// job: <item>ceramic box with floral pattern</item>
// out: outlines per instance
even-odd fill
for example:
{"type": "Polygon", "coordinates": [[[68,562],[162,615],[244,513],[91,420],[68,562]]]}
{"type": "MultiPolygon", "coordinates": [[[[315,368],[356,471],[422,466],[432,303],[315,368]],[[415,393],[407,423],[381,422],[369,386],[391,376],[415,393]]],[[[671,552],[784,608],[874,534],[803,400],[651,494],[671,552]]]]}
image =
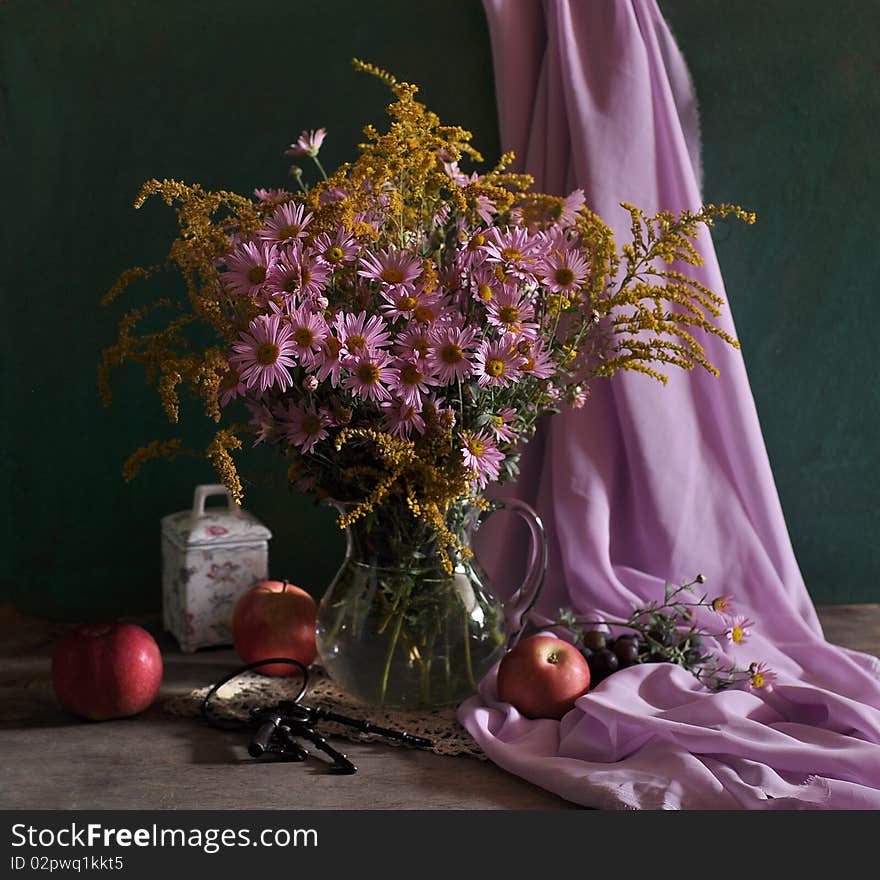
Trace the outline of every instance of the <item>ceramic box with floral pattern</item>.
{"type": "Polygon", "coordinates": [[[235,604],[242,593],[268,576],[268,542],[272,533],[252,514],[243,510],[230,498],[223,485],[203,485],[195,488],[193,508],[162,517],[161,524],[163,582],[163,625],[178,641],[183,651],[194,651],[198,648],[232,644],[231,625],[235,604]],[[214,495],[227,496],[227,506],[205,507],[206,499],[214,495]]]}

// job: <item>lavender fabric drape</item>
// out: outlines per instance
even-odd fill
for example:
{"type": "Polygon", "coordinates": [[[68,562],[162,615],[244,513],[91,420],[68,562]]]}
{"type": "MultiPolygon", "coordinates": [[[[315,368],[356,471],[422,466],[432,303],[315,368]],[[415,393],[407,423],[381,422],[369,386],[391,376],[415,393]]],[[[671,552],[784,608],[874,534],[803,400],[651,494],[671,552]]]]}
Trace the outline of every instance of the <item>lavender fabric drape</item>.
{"type": "MultiPolygon", "coordinates": [[[[710,594],[734,594],[740,611],[757,622],[748,644],[719,648],[740,666],[762,659],[778,674],[773,690],[710,693],[683,669],[664,663],[619,670],[581,699],[562,721],[526,719],[497,699],[494,672],[459,710],[461,720],[495,763],[578,804],[603,808],[880,808],[880,683],[877,659],[826,644],[789,541],[741,355],[709,337],[706,350],[722,374],[673,373],[666,389],[639,375],[620,375],[596,386],[586,408],[553,417],[526,451],[516,492],[538,509],[551,541],[550,572],[535,618],[546,625],[562,605],[608,617],[627,616],[633,603],[661,597],[665,578],[679,582],[703,571],[710,594]]],[[[580,186],[590,204],[625,242],[629,217],[617,204],[627,200],[651,211],[693,209],[701,204],[698,125],[694,94],[684,62],[654,0],[483,0],[491,32],[503,145],[518,152],[519,168],[534,174],[539,190],[564,194],[580,186]]],[[[480,554],[500,583],[510,578],[511,540],[497,530],[480,554]]],[[[725,292],[709,234],[700,241],[705,263],[696,276],[711,288],[725,292]]],[[[735,234],[761,234],[759,228],[737,227],[735,234]]],[[[722,326],[735,332],[729,309],[722,326]]]]}

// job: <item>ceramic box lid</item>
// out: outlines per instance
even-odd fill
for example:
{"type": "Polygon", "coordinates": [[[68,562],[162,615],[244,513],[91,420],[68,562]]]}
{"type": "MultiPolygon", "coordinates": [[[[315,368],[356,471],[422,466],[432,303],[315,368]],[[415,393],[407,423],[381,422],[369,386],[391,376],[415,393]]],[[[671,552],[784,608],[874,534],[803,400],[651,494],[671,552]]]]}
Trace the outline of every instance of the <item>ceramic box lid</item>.
{"type": "Polygon", "coordinates": [[[225,487],[221,485],[200,485],[195,490],[193,508],[168,515],[161,519],[161,532],[179,547],[233,544],[245,544],[266,541],[271,537],[271,531],[253,515],[235,504],[225,487]],[[205,508],[205,500],[212,495],[226,495],[227,506],[205,508]]]}

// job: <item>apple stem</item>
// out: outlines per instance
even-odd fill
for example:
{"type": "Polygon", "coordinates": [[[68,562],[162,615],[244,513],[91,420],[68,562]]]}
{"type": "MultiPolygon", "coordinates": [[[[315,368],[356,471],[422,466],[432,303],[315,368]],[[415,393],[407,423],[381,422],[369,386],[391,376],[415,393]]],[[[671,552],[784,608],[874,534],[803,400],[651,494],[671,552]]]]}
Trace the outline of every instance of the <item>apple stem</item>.
{"type": "Polygon", "coordinates": [[[287,592],[287,589],[290,584],[287,580],[288,579],[284,579],[282,592],[287,592]]]}

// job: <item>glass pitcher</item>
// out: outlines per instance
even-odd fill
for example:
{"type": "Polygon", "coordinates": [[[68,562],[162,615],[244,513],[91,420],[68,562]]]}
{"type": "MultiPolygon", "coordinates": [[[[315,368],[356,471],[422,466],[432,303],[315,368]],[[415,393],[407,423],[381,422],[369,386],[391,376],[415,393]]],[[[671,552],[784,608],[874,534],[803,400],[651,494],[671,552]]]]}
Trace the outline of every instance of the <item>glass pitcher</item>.
{"type": "Polygon", "coordinates": [[[436,533],[407,513],[380,508],[346,528],[346,557],[320,604],[317,623],[317,646],[321,662],[332,679],[350,695],[368,704],[401,708],[429,708],[457,704],[475,691],[478,683],[500,657],[516,643],[543,584],[547,563],[547,545],[542,523],[530,506],[516,499],[498,499],[483,507],[465,502],[450,505],[445,522],[464,547],[470,547],[481,524],[497,510],[508,510],[521,516],[529,528],[530,544],[526,575],[520,587],[503,603],[494,595],[475,556],[457,562],[451,574],[444,570],[438,557],[436,533]]]}

